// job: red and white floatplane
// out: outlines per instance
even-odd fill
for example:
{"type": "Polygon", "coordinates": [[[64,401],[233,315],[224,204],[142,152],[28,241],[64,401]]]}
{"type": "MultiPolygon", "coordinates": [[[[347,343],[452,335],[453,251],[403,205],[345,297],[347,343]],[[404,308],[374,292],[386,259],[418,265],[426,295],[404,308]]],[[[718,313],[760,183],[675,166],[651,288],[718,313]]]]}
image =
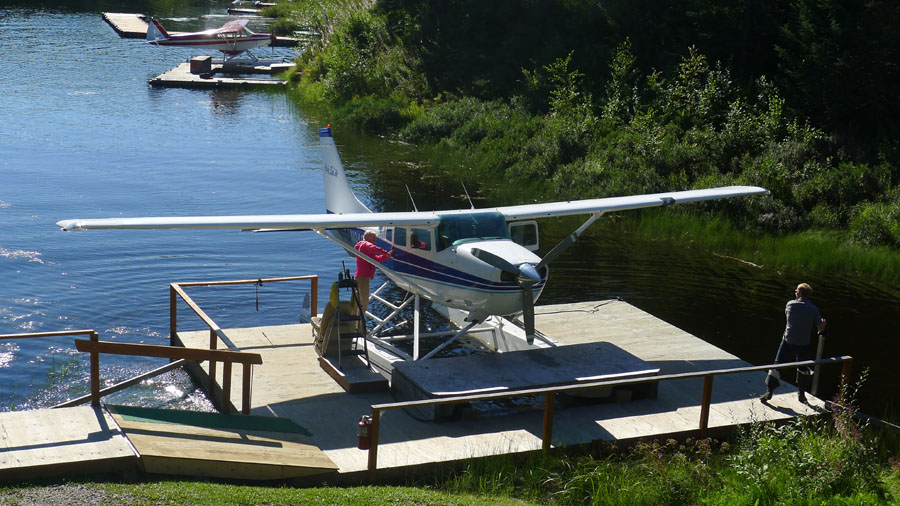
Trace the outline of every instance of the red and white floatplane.
{"type": "Polygon", "coordinates": [[[275,36],[267,33],[254,33],[247,28],[248,19],[241,19],[230,21],[221,27],[197,32],[172,34],[168,33],[157,20],[151,18],[147,33],[147,41],[151,44],[161,46],[195,47],[197,48],[217,50],[230,57],[238,55],[254,48],[268,46],[275,40],[275,36]]]}

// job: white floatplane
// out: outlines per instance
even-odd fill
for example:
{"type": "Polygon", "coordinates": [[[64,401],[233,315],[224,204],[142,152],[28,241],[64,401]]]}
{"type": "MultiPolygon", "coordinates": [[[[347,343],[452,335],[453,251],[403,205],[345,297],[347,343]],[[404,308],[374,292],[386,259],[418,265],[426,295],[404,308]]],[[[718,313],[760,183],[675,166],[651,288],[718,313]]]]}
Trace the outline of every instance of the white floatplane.
{"type": "Polygon", "coordinates": [[[153,45],[191,47],[216,50],[220,51],[230,56],[234,56],[254,48],[268,46],[275,40],[275,36],[267,33],[254,33],[246,27],[248,19],[241,19],[230,21],[219,28],[189,33],[169,34],[156,19],[151,18],[146,37],[148,42],[153,45]]]}
{"type": "MultiPolygon", "coordinates": [[[[402,212],[373,212],[358,200],[349,185],[329,127],[318,131],[323,152],[326,214],[122,218],[61,220],[57,224],[65,231],[96,229],[234,229],[257,231],[313,230],[332,240],[353,255],[362,256],[353,246],[362,239],[366,229],[378,228],[378,246],[395,252],[381,263],[371,260],[396,285],[414,295],[417,308],[419,295],[437,304],[466,311],[468,325],[440,347],[445,345],[491,315],[522,314],[527,341],[530,346],[534,338],[534,304],[546,284],[549,272],[548,265],[576,241],[579,236],[604,213],[740,196],[768,194],[767,189],[751,186],[735,186],[642,195],[478,209],[402,212]],[[586,221],[542,258],[537,255],[537,219],[587,214],[586,221]]],[[[415,325],[415,353],[412,358],[418,359],[418,329],[415,325]]]]}

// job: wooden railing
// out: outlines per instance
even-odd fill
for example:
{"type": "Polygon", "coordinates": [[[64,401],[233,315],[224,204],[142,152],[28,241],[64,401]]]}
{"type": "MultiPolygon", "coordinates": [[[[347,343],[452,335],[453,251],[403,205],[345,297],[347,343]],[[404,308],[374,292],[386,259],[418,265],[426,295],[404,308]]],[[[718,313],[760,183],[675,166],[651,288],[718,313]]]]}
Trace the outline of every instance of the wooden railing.
{"type": "Polygon", "coordinates": [[[57,337],[79,335],[88,335],[92,340],[96,340],[98,335],[97,332],[91,329],[84,329],[82,330],[54,331],[52,332],[25,333],[15,334],[0,334],[0,341],[4,340],[23,339],[46,337],[57,337]]]}
{"type": "Polygon", "coordinates": [[[91,394],[57,404],[55,408],[75,406],[90,401],[92,405],[99,406],[101,396],[116,392],[150,378],[184,365],[189,360],[209,360],[213,363],[222,361],[227,372],[223,388],[224,395],[223,410],[230,410],[231,370],[232,364],[236,362],[244,365],[243,388],[243,413],[249,413],[250,405],[250,389],[252,376],[251,365],[262,363],[261,356],[257,354],[223,351],[189,349],[180,347],[158,346],[108,342],[100,342],[98,333],[92,329],[13,334],[1,334],[0,340],[25,339],[47,337],[77,336],[86,335],[90,340],[75,340],[76,348],[80,351],[90,353],[90,374],[91,394]],[[174,362],[101,390],[100,386],[99,353],[168,358],[174,362]]]}
{"type": "Polygon", "coordinates": [[[249,415],[251,402],[252,365],[263,363],[261,355],[256,353],[188,348],[170,346],[148,345],[91,340],[75,340],[77,351],[90,353],[90,362],[91,404],[99,407],[101,398],[99,367],[99,357],[100,353],[135,356],[166,358],[173,360],[211,361],[209,363],[223,362],[223,394],[222,411],[226,413],[230,412],[231,377],[232,365],[237,362],[243,366],[242,412],[249,415]]]}
{"type": "MultiPolygon", "coordinates": [[[[209,328],[209,350],[217,350],[219,340],[230,350],[238,352],[238,349],[216,322],[209,317],[189,295],[185,292],[185,288],[201,286],[218,286],[248,284],[256,284],[303,280],[310,280],[310,316],[317,316],[317,301],[318,275],[301,276],[248,280],[172,283],[170,285],[170,343],[174,346],[177,341],[177,316],[178,298],[180,297],[209,328]]],[[[217,373],[216,362],[210,362],[208,374],[210,382],[208,391],[213,392],[217,373]]]]}
{"type": "Polygon", "coordinates": [[[848,382],[852,371],[852,357],[848,356],[788,363],[662,375],[658,376],[563,385],[531,389],[400,402],[371,405],[372,426],[368,429],[371,439],[368,457],[368,478],[373,483],[376,475],[380,416],[384,411],[407,408],[503,399],[538,395],[544,397],[544,408],[542,438],[542,450],[551,449],[554,403],[557,394],[602,387],[613,387],[692,378],[704,378],[704,384],[701,401],[701,409],[698,429],[705,431],[708,427],[709,415],[713,385],[713,378],[720,375],[763,371],[771,369],[785,369],[843,363],[841,376],[843,382],[848,382]]]}

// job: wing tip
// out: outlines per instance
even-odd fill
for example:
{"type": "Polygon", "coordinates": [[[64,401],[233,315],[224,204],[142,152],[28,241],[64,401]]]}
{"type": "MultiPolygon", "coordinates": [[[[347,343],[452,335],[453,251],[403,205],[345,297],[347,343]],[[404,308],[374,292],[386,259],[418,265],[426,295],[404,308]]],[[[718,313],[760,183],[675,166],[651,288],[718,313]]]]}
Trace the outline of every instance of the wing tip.
{"type": "Polygon", "coordinates": [[[61,220],[55,224],[60,227],[62,231],[68,232],[71,231],[83,230],[78,220],[61,220]]]}

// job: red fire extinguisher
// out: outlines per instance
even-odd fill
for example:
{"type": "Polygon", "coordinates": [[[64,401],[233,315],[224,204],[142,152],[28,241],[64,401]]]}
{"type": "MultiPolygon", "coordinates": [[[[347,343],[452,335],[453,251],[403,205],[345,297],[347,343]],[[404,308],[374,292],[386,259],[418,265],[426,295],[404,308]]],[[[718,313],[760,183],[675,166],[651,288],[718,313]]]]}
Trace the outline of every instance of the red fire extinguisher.
{"type": "Polygon", "coordinates": [[[370,428],[372,425],[372,417],[368,415],[362,415],[358,423],[358,438],[357,447],[361,450],[367,450],[370,448],[371,440],[370,428]]]}

